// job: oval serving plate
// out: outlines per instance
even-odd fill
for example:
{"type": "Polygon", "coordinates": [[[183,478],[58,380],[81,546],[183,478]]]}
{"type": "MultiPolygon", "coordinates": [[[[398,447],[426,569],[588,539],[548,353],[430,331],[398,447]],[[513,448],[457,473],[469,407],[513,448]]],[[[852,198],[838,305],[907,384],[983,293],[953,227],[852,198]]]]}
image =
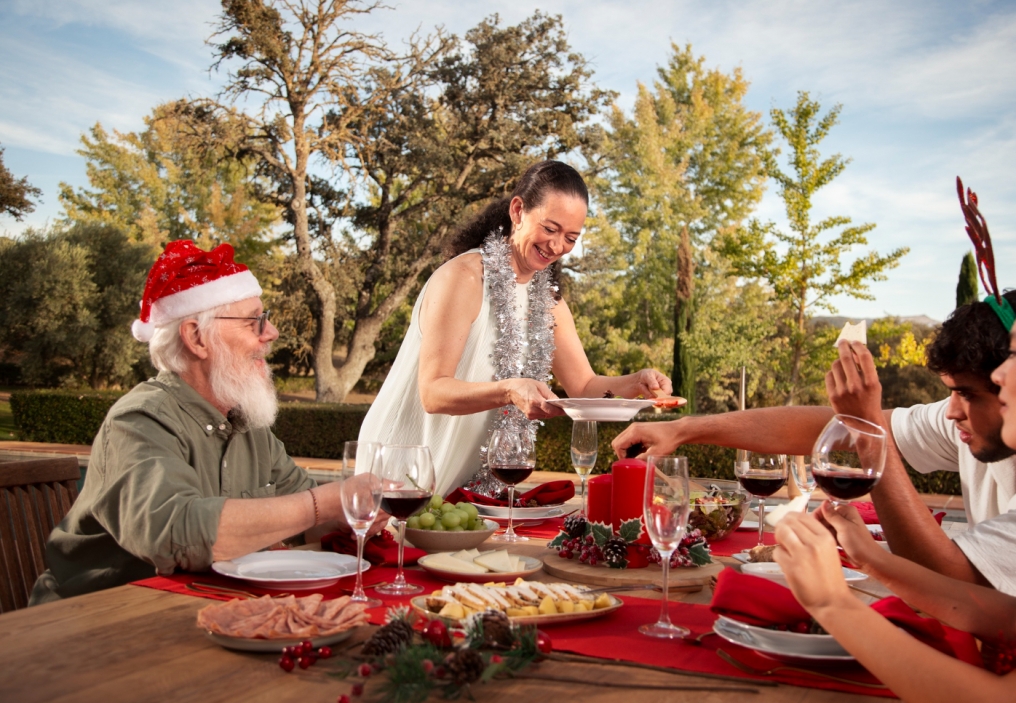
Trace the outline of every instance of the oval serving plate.
{"type": "MultiPolygon", "coordinates": [[[[575,511],[579,507],[562,504],[531,507],[514,507],[513,516],[515,520],[526,519],[546,519],[568,515],[575,511]]],[[[507,520],[509,510],[508,506],[492,506],[473,503],[480,515],[486,518],[507,520]]]]}
{"type": "MultiPolygon", "coordinates": [[[[251,583],[267,589],[298,590],[326,587],[345,577],[356,574],[356,557],[332,552],[317,552],[305,550],[274,550],[248,554],[231,560],[214,562],[211,567],[217,573],[251,583]]],[[[363,560],[363,572],[370,568],[369,562],[363,560]]]]}
{"type": "Polygon", "coordinates": [[[562,408],[568,416],[574,420],[606,422],[625,422],[631,420],[640,410],[651,407],[655,404],[655,400],[636,400],[620,398],[568,398],[546,401],[550,404],[562,408]]]}
{"type": "Polygon", "coordinates": [[[489,572],[482,574],[472,574],[449,571],[428,566],[427,561],[432,555],[428,555],[417,560],[418,565],[426,571],[441,579],[453,582],[487,583],[503,581],[507,582],[533,575],[543,569],[543,562],[538,559],[522,555],[511,555],[521,558],[527,567],[523,570],[516,572],[489,572]]]}
{"type": "Polygon", "coordinates": [[[742,623],[720,615],[714,624],[714,632],[727,641],[773,657],[821,661],[854,661],[853,657],[830,635],[813,635],[771,630],[742,623]]]}
{"type": "MultiPolygon", "coordinates": [[[[569,623],[602,617],[619,609],[624,603],[615,596],[608,594],[611,600],[611,605],[605,608],[575,613],[563,613],[531,616],[513,617],[508,618],[512,623],[523,624],[549,625],[563,623],[569,623]]],[[[430,612],[426,607],[426,596],[419,596],[411,599],[410,603],[416,612],[429,619],[448,619],[439,617],[437,613],[430,612]]]]}
{"type": "MultiPolygon", "coordinates": [[[[205,635],[215,643],[225,648],[241,651],[274,653],[281,652],[284,647],[300,644],[305,638],[286,638],[280,639],[246,638],[232,637],[211,632],[205,630],[205,635]]],[[[354,627],[341,632],[310,638],[311,645],[315,648],[343,641],[350,637],[358,628],[354,627]]]]}

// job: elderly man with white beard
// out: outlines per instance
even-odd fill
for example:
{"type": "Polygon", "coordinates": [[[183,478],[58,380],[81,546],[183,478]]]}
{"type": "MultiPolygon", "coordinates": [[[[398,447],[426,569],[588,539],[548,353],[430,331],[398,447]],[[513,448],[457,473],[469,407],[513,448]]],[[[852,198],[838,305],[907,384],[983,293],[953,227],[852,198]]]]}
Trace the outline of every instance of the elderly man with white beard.
{"type": "Polygon", "coordinates": [[[233,262],[233,249],[226,243],[207,253],[186,240],[169,243],[150,271],[141,303],[141,315],[131,328],[137,340],[147,343],[158,376],[136,386],[112,407],[95,439],[82,492],[63,521],[53,531],[47,544],[47,569],[36,582],[30,603],[34,604],[108,588],[160,574],[207,570],[213,561],[231,559],[299,535],[315,540],[343,523],[339,483],[318,485],[287,456],[283,444],[269,431],[277,412],[276,394],[265,358],[278,334],[262,305],[260,286],[246,266],[233,262]]]}

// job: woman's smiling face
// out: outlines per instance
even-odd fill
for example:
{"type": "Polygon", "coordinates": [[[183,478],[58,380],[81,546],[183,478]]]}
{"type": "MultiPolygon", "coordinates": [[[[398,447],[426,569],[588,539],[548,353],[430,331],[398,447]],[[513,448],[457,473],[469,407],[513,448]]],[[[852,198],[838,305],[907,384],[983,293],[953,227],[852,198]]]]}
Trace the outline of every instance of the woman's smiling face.
{"type": "Polygon", "coordinates": [[[521,198],[513,198],[509,207],[510,216],[515,226],[511,239],[513,263],[519,282],[527,282],[535,272],[545,269],[573,249],[582,231],[587,213],[587,204],[581,197],[550,190],[541,203],[530,210],[524,210],[521,198]]]}

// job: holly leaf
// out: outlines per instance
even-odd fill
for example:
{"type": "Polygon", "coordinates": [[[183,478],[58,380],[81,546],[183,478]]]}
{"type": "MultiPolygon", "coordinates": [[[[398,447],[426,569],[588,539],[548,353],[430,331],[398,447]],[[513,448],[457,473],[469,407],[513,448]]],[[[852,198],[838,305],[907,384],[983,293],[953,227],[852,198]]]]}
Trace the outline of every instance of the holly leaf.
{"type": "Polygon", "coordinates": [[[694,564],[697,566],[702,566],[712,562],[709,548],[707,543],[704,540],[689,547],[689,556],[694,564]]]}
{"type": "Polygon", "coordinates": [[[563,531],[557,534],[548,544],[548,548],[557,549],[561,548],[565,540],[569,538],[568,534],[563,531]]]}
{"type": "Polygon", "coordinates": [[[613,536],[613,531],[612,526],[605,523],[591,522],[587,524],[590,532],[594,537],[595,543],[598,546],[603,547],[613,536]]]}
{"type": "Polygon", "coordinates": [[[619,536],[629,543],[636,542],[643,533],[642,521],[642,517],[637,517],[622,522],[619,529],[619,536]]]}

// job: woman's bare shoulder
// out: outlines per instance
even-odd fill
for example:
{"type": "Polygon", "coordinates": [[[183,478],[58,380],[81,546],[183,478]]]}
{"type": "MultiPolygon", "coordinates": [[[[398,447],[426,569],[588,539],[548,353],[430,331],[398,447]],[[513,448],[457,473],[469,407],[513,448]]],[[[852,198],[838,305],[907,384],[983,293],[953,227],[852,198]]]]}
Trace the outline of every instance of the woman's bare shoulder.
{"type": "Polygon", "coordinates": [[[431,278],[431,287],[436,286],[443,288],[450,287],[460,290],[464,288],[468,290],[474,289],[480,290],[483,282],[483,268],[481,255],[477,253],[470,253],[458,256],[442,264],[435,272],[431,278]]]}

